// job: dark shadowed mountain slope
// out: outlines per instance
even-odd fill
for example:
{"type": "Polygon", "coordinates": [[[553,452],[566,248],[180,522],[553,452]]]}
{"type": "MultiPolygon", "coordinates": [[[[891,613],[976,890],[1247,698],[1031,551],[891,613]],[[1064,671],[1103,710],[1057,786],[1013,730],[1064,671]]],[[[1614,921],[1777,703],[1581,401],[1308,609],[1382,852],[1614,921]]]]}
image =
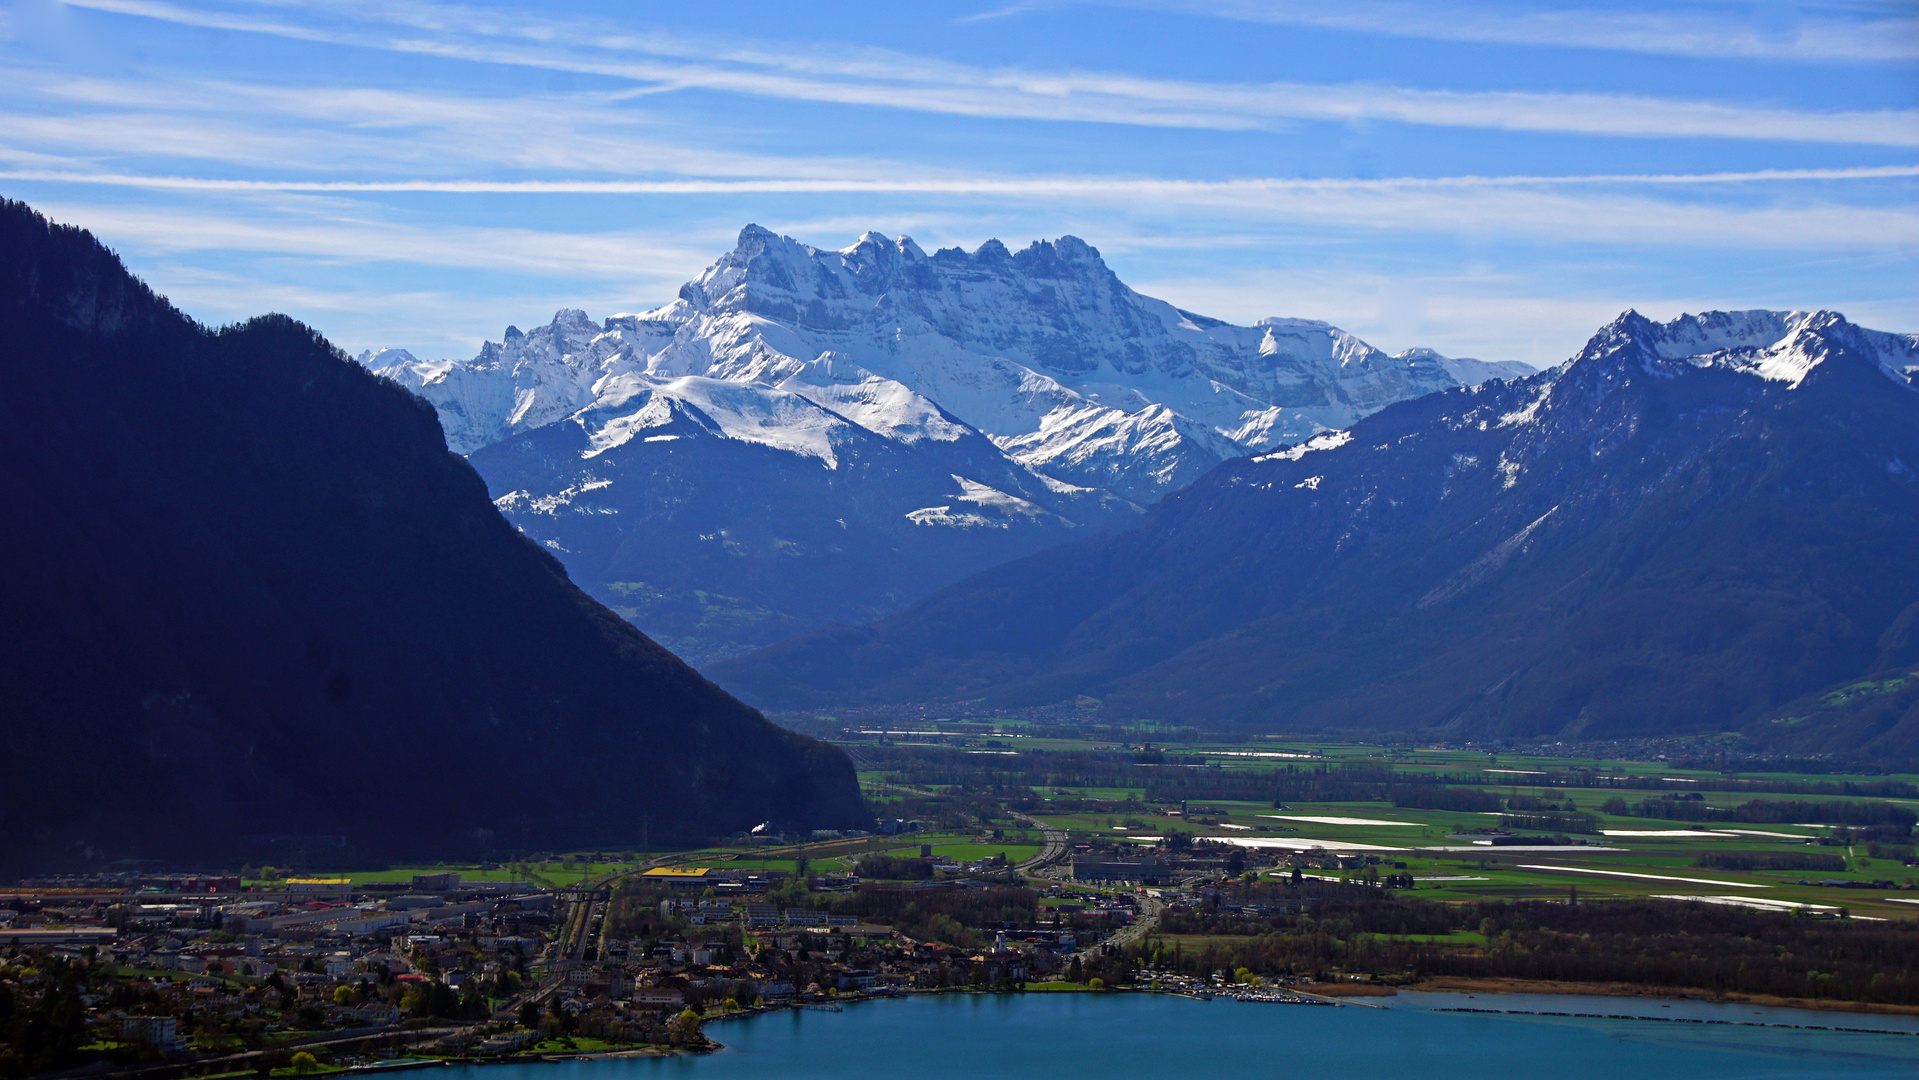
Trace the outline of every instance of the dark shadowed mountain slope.
{"type": "Polygon", "coordinates": [[[1833,314],[1745,312],[1652,323],[1631,312],[1605,328],[1568,365],[1526,380],[1453,390],[1392,406],[1340,432],[1276,453],[1229,462],[1152,510],[1142,528],[1053,550],[974,576],[876,625],[822,630],[710,669],[720,682],[763,706],[806,707],[837,702],[981,699],[1034,704],[1090,694],[1123,714],[1231,721],[1297,730],[1437,729],[1473,735],[1608,735],[1723,729],[1752,721],[1812,690],[1918,659],[1887,645],[1919,600],[1919,397],[1914,339],[1861,330],[1833,314]]]}
{"type": "MultiPolygon", "coordinates": [[[[1875,665],[1862,675],[1815,691],[1774,710],[1772,714],[1745,726],[1744,733],[1763,745],[1799,754],[1861,755],[1888,760],[1919,760],[1919,663],[1909,659],[1915,654],[1908,641],[1896,646],[1903,663],[1875,665]]],[[[1918,603],[1902,613],[1908,628],[1919,609],[1918,603]]],[[[1898,623],[1889,633],[1898,635],[1898,623]]]]}
{"type": "Polygon", "coordinates": [[[627,842],[706,836],[767,818],[850,826],[864,813],[850,765],[839,751],[772,726],[572,586],[558,565],[503,520],[469,465],[448,451],[431,407],[350,362],[310,330],[278,316],[208,333],[149,292],[84,231],[50,225],[21,204],[0,208],[0,543],[9,564],[0,589],[8,630],[0,664],[7,782],[0,784],[0,863],[71,861],[85,853],[221,858],[280,837],[339,836],[363,854],[419,854],[470,845],[627,842]]]}

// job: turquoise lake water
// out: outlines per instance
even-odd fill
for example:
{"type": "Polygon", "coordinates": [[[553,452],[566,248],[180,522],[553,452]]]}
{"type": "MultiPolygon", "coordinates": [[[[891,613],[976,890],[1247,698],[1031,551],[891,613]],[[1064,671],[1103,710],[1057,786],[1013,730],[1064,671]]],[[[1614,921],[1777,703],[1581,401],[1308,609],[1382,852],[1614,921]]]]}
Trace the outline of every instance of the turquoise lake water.
{"type": "Polygon", "coordinates": [[[1510,995],[1405,994],[1380,1000],[1385,1009],[1192,1001],[1163,995],[1039,993],[1023,995],[957,995],[863,1002],[839,1012],[782,1012],[711,1024],[707,1031],[727,1048],[711,1055],[466,1068],[462,1080],[824,1080],[880,1076],[935,1080],[1061,1080],[1074,1077],[1416,1076],[1421,1080],[1682,1078],[1689,1080],[1800,1080],[1919,1077],[1919,1033],[1919,1019],[1635,999],[1510,995]],[[1665,1018],[1625,1020],[1449,1012],[1454,1007],[1618,1014],[1665,1018]],[[1886,1029],[1874,1034],[1674,1022],[1687,1018],[1886,1029]]]}

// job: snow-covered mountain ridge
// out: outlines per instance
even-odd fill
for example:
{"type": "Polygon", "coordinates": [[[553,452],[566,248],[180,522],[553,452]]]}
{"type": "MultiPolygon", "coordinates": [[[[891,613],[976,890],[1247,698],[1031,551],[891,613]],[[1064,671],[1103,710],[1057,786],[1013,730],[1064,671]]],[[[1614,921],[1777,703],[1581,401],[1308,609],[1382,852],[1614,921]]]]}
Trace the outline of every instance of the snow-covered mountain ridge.
{"type": "Polygon", "coordinates": [[[1860,327],[1833,311],[1772,311],[1756,310],[1686,314],[1660,324],[1629,310],[1599,330],[1581,352],[1543,377],[1523,384],[1524,405],[1499,418],[1500,427],[1536,423],[1550,411],[1561,411],[1581,423],[1614,384],[1636,372],[1662,379],[1674,379],[1690,371],[1716,370],[1744,375],[1795,389],[1832,355],[1836,343],[1855,356],[1864,357],[1894,385],[1919,389],[1919,334],[1897,334],[1860,327]]]}
{"type": "Polygon", "coordinates": [[[1267,450],[1349,423],[1388,404],[1447,387],[1531,373],[1527,365],[1447,358],[1425,348],[1389,355],[1326,323],[1266,318],[1247,328],[1211,319],[1138,294],[1120,282],[1092,247],[1070,236],[1014,252],[991,240],[970,254],[954,247],[927,255],[910,239],[867,234],[847,249],[827,252],[749,225],[730,251],[660,309],[595,321],[573,308],[528,333],[512,328],[470,360],[421,362],[399,349],[366,354],[361,362],[420,393],[437,406],[452,449],[465,453],[567,418],[590,428],[599,453],[646,429],[666,402],[683,401],[713,417],[726,436],[766,444],[835,464],[829,429],[846,422],[901,443],[956,440],[967,427],[984,434],[1015,461],[1055,481],[1111,491],[1135,502],[1150,502],[1226,458],[1267,450]]]}
{"type": "Polygon", "coordinates": [[[596,321],[574,308],[527,332],[512,327],[469,360],[422,361],[399,349],[363,355],[361,363],[417,391],[435,405],[451,448],[468,456],[511,521],[562,559],[576,582],[687,658],[704,663],[829,621],[860,622],[885,614],[966,575],[1076,538],[1136,524],[1139,509],[1225,460],[1336,429],[1398,400],[1530,368],[1447,358],[1425,349],[1390,356],[1328,324],[1283,318],[1235,327],[1138,294],[1121,283],[1091,247],[1071,236],[1013,252],[997,242],[927,254],[910,240],[867,235],[843,251],[823,251],[749,225],[736,246],[659,309],[596,321]]]}

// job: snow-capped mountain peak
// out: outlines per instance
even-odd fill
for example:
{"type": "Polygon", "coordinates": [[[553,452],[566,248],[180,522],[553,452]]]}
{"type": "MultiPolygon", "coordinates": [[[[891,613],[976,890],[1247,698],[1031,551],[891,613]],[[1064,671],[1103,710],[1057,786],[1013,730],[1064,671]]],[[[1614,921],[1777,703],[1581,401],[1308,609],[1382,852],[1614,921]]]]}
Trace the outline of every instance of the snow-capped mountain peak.
{"type": "Polygon", "coordinates": [[[1868,358],[1893,384],[1910,387],[1919,371],[1919,335],[1903,335],[1862,328],[1833,311],[1716,311],[1683,315],[1659,324],[1630,309],[1600,330],[1569,366],[1610,363],[1613,356],[1638,365],[1649,374],[1669,377],[1687,368],[1712,368],[1738,372],[1796,387],[1832,354],[1834,342],[1843,342],[1849,352],[1868,358]]]}
{"type": "Polygon", "coordinates": [[[546,326],[508,333],[467,362],[367,361],[440,406],[451,447],[467,452],[571,415],[590,425],[615,421],[609,393],[631,401],[636,379],[671,396],[670,382],[692,376],[796,395],[839,419],[899,443],[956,439],[968,429],[983,433],[1019,463],[1064,484],[1107,489],[1136,502],[1149,502],[1227,457],[1265,450],[1349,423],[1387,404],[1442,388],[1531,372],[1523,365],[1453,360],[1420,348],[1391,356],[1325,322],[1273,317],[1243,328],[1138,294],[1119,280],[1093,246],[1071,235],[1013,250],[997,241],[927,253],[909,238],[868,232],[841,250],[824,250],[749,224],[736,244],[660,309],[594,322],[578,309],[564,309],[546,326]]]}

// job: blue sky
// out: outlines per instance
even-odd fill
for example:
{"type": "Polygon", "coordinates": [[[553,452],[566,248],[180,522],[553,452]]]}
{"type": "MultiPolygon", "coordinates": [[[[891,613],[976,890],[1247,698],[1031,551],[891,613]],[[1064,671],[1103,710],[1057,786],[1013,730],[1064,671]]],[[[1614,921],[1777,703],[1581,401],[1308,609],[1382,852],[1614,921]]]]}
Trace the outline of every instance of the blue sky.
{"type": "Polygon", "coordinates": [[[753,221],[821,247],[843,247],[867,229],[912,236],[927,248],[1080,235],[1131,285],[1196,311],[1245,323],[1264,314],[1327,319],[1382,346],[1554,364],[1626,306],[1659,317],[1708,308],[1831,307],[1880,329],[1919,332],[1919,7],[1911,3],[1560,5],[1371,0],[750,4],[334,2],[271,0],[20,0],[0,21],[0,192],[95,231],[155,287],[208,323],[279,309],[309,322],[350,350],[396,344],[426,357],[471,355],[480,340],[575,305],[598,317],[662,304],[753,221]]]}

